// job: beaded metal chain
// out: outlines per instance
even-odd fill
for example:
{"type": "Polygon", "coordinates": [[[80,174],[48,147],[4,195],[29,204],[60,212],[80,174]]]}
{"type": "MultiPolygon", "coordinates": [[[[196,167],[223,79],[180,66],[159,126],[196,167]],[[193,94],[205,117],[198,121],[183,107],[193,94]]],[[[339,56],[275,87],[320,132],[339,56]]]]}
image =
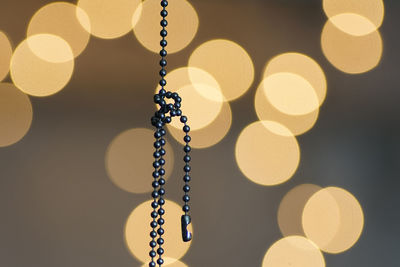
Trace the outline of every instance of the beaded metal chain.
{"type": "Polygon", "coordinates": [[[185,135],[183,139],[185,143],[184,149],[185,155],[183,159],[185,163],[184,170],[185,174],[183,179],[185,183],[183,188],[184,194],[183,198],[184,204],[182,208],[184,214],[181,218],[182,238],[185,243],[192,239],[192,235],[188,230],[188,226],[191,222],[191,218],[188,214],[190,208],[188,204],[190,198],[188,194],[190,187],[188,183],[191,179],[189,173],[191,169],[189,165],[191,158],[189,154],[191,150],[189,144],[191,137],[189,136],[190,128],[187,124],[187,117],[183,115],[180,109],[182,100],[177,93],[164,90],[167,83],[165,77],[167,73],[165,68],[167,64],[166,58],[167,54],[166,48],[167,42],[165,38],[167,34],[166,28],[168,24],[166,18],[168,14],[166,8],[169,2],[164,0],[160,2],[162,7],[161,15],[162,19],[160,23],[162,27],[160,34],[162,38],[160,45],[162,46],[160,53],[161,58],[160,63],[161,69],[159,73],[161,77],[160,84],[161,88],[158,93],[154,95],[154,102],[159,105],[159,109],[151,119],[151,123],[156,129],[154,134],[155,140],[154,145],[155,151],[153,155],[154,159],[153,165],[154,171],[152,175],[154,179],[152,183],[153,191],[151,195],[153,199],[151,206],[153,210],[151,213],[152,220],[150,224],[152,230],[150,234],[151,239],[150,244],[151,250],[149,254],[151,258],[149,266],[155,267],[157,263],[160,267],[164,262],[161,256],[165,253],[162,247],[164,243],[162,236],[164,232],[163,226],[165,222],[163,216],[166,212],[163,208],[165,201],[163,197],[165,194],[165,189],[162,187],[166,184],[164,179],[165,171],[163,167],[165,164],[164,156],[166,152],[164,148],[167,141],[163,138],[166,134],[164,126],[172,121],[172,117],[180,117],[180,122],[184,124],[183,129],[185,135]],[[171,99],[175,102],[167,104],[166,99],[171,99]],[[158,254],[158,258],[155,262],[155,260],[158,254]]]}

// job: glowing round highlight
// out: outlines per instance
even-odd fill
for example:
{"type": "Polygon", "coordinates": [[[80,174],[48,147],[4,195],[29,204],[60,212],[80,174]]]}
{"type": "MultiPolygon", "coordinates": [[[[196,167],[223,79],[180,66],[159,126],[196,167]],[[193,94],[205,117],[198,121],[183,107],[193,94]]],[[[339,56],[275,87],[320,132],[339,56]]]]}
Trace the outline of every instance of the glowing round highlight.
{"type": "Polygon", "coordinates": [[[236,142],[235,153],[237,164],[244,175],[251,181],[261,185],[270,186],[280,184],[291,178],[294,174],[299,164],[300,156],[300,149],[296,139],[288,129],[279,123],[271,121],[258,121],[249,125],[243,129],[236,142]]]}
{"type": "MultiPolygon", "coordinates": [[[[27,37],[39,34],[49,34],[59,36],[69,44],[75,57],[79,56],[86,47],[89,41],[90,35],[82,26],[77,17],[79,17],[84,25],[90,30],[90,23],[89,18],[85,11],[75,5],[65,2],[55,2],[47,5],[38,10],[34,15],[31,20],[28,27],[27,33],[27,37]]],[[[41,47],[35,47],[33,50],[34,52],[41,47]]],[[[44,51],[48,47],[43,47],[44,51]]],[[[40,58],[41,51],[38,55],[40,58]]]]}
{"type": "MultiPolygon", "coordinates": [[[[144,193],[152,191],[151,181],[152,177],[151,175],[154,170],[152,163],[154,159],[151,151],[149,151],[153,146],[154,140],[153,131],[148,129],[140,128],[135,128],[124,131],[113,139],[108,148],[105,159],[106,170],[111,180],[115,185],[124,190],[133,193],[144,193]]],[[[173,150],[167,140],[167,142],[164,148],[167,154],[163,157],[166,162],[164,168],[166,172],[164,178],[168,179],[172,171],[174,163],[174,157],[173,150]]]]}
{"type": "Polygon", "coordinates": [[[136,11],[140,7],[141,1],[139,0],[114,0],[110,1],[96,0],[79,0],[77,5],[86,13],[89,18],[90,23],[88,23],[86,16],[83,16],[81,12],[77,12],[77,16],[79,21],[86,31],[99,38],[108,39],[112,39],[120,37],[131,31],[133,27],[132,20],[136,11]]]}
{"type": "MultiPolygon", "coordinates": [[[[151,206],[152,199],[143,203],[134,209],[128,218],[125,227],[125,238],[126,244],[129,250],[136,258],[142,262],[148,262],[149,258],[149,243],[151,239],[149,235],[151,230],[150,223],[150,219],[147,220],[143,218],[150,218],[150,214],[153,210],[151,206]]],[[[170,200],[166,199],[166,204],[163,206],[166,211],[164,216],[165,222],[163,226],[165,233],[163,236],[165,243],[163,247],[165,251],[164,257],[165,265],[171,264],[185,255],[191,244],[191,242],[183,242],[181,235],[181,215],[183,215],[181,207],[176,203],[170,200]]],[[[192,224],[190,224],[188,230],[193,232],[192,224]]]]}
{"type": "Polygon", "coordinates": [[[376,30],[376,27],[371,21],[364,17],[357,14],[351,13],[342,13],[329,18],[332,23],[338,28],[344,32],[350,34],[350,35],[359,36],[365,35],[371,33],[376,30]]]}
{"type": "MultiPolygon", "coordinates": [[[[166,28],[168,32],[166,39],[168,43],[167,50],[170,54],[180,51],[189,45],[197,33],[199,22],[197,12],[189,2],[185,0],[175,0],[169,2],[167,9],[168,11],[168,18],[167,16],[168,25],[166,28]]],[[[156,0],[145,0],[143,2],[140,19],[135,18],[133,19],[134,23],[137,22],[134,28],[134,33],[139,42],[147,49],[153,52],[158,53],[160,50],[160,32],[161,28],[160,23],[160,1],[156,0]]]]}
{"type": "Polygon", "coordinates": [[[302,219],[303,228],[307,237],[317,244],[320,249],[329,253],[340,253],[349,249],[355,244],[361,235],[364,223],[364,217],[362,209],[356,198],[350,193],[343,189],[335,187],[328,187],[317,192],[309,199],[304,208],[302,219]]]}
{"type": "Polygon", "coordinates": [[[379,63],[381,59],[383,47],[382,40],[379,32],[375,31],[369,34],[361,36],[354,36],[346,33],[334,26],[332,22],[328,20],[325,25],[321,37],[321,42],[323,53],[333,66],[345,73],[355,74],[364,73],[376,67],[379,63]]]}
{"type": "Polygon", "coordinates": [[[74,56],[71,48],[65,40],[58,36],[50,34],[39,34],[28,37],[27,42],[29,47],[34,54],[41,59],[48,62],[53,63],[63,63],[68,62],[74,60],[74,56]]]}
{"type": "MultiPolygon", "coordinates": [[[[39,57],[33,53],[28,41],[33,37],[33,43],[38,44],[42,43],[46,46],[46,41],[50,39],[48,34],[40,34],[29,37],[21,43],[15,50],[11,60],[11,66],[10,71],[12,80],[17,87],[25,93],[35,96],[48,96],[56,93],[63,89],[69,81],[72,75],[74,67],[74,60],[58,63],[50,62],[39,57]]],[[[55,59],[51,57],[55,55],[54,51],[50,51],[47,53],[43,50],[39,50],[43,52],[42,56],[48,59],[55,59]]],[[[68,54],[68,52],[62,50],[59,52],[63,55],[68,54]]],[[[54,35],[52,38],[59,40],[60,38],[54,35]]],[[[63,57],[57,56],[55,57],[59,59],[63,57]]]]}
{"type": "Polygon", "coordinates": [[[12,46],[10,42],[10,41],[5,33],[0,31],[0,81],[2,81],[8,74],[10,67],[10,63],[13,51],[12,50],[12,46]]]}
{"type": "Polygon", "coordinates": [[[190,67],[194,67],[202,69],[208,72],[216,79],[219,84],[223,94],[226,100],[230,101],[238,98],[248,91],[254,79],[254,66],[251,58],[244,48],[232,41],[220,39],[216,39],[204,43],[195,49],[191,55],[188,64],[190,67]]]}
{"type": "Polygon", "coordinates": [[[322,253],[313,242],[303,237],[299,236],[290,236],[281,239],[273,244],[268,250],[265,255],[262,263],[262,267],[325,267],[325,261],[322,253]]]}

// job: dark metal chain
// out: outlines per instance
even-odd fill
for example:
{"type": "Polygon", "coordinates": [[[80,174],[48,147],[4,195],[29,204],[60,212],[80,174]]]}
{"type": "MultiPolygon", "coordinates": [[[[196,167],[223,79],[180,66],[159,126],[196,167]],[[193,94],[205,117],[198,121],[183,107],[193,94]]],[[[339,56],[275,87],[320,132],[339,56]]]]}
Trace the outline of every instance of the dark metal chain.
{"type": "Polygon", "coordinates": [[[151,119],[151,123],[156,129],[154,134],[155,140],[154,145],[155,151],[153,155],[154,159],[153,165],[154,169],[153,176],[154,179],[152,183],[153,191],[151,195],[153,199],[151,205],[153,209],[151,213],[152,220],[150,224],[152,230],[150,234],[151,239],[150,244],[151,250],[149,254],[151,258],[149,266],[154,267],[158,264],[160,267],[164,262],[162,256],[164,253],[162,246],[164,243],[162,236],[165,232],[163,228],[165,221],[163,217],[165,211],[163,208],[165,201],[163,197],[165,194],[165,190],[163,187],[165,184],[164,174],[165,176],[165,170],[163,167],[165,164],[164,156],[166,152],[164,148],[167,141],[163,138],[166,134],[164,126],[172,121],[172,117],[180,117],[180,121],[183,125],[183,130],[185,134],[183,139],[185,143],[184,149],[185,155],[183,159],[185,163],[184,170],[185,174],[183,179],[185,183],[183,188],[184,194],[183,198],[184,204],[182,208],[184,214],[181,218],[182,238],[185,243],[192,239],[192,234],[188,231],[188,227],[191,222],[191,218],[188,214],[190,208],[188,204],[190,198],[188,194],[190,190],[189,182],[191,178],[189,174],[191,170],[189,163],[192,160],[189,154],[191,150],[189,144],[191,137],[189,136],[190,128],[187,124],[187,117],[182,115],[181,106],[182,100],[178,94],[174,92],[166,91],[165,87],[167,83],[165,77],[167,73],[165,68],[167,64],[166,58],[167,52],[165,48],[167,45],[166,37],[168,33],[166,29],[168,23],[166,19],[168,13],[166,9],[169,1],[161,1],[162,10],[160,14],[162,18],[160,24],[162,27],[160,34],[162,38],[160,45],[162,46],[160,53],[161,58],[160,63],[161,69],[159,73],[161,77],[160,84],[161,88],[158,93],[154,95],[154,102],[159,105],[159,109],[151,119]],[[165,99],[174,101],[174,103],[167,103],[165,99]]]}

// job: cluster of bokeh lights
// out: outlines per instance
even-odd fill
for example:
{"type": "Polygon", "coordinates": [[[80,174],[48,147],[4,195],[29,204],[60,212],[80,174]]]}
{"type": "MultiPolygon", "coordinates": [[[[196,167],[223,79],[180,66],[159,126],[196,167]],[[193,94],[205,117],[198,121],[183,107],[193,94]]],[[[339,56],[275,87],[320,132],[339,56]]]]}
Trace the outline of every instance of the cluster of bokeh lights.
{"type": "MultiPolygon", "coordinates": [[[[61,91],[68,83],[74,72],[75,59],[84,52],[92,36],[104,39],[118,38],[132,32],[140,44],[149,51],[159,53],[159,0],[115,0],[111,1],[93,0],[80,0],[75,4],[64,2],[54,2],[43,7],[34,14],[28,26],[26,37],[14,50],[6,34],[0,31],[0,81],[4,80],[9,73],[13,83],[0,82],[0,147],[10,146],[23,138],[31,126],[33,113],[29,95],[35,97],[46,97],[61,91]]],[[[296,52],[287,52],[275,56],[266,63],[261,79],[257,81],[254,99],[254,107],[258,120],[247,125],[238,136],[235,146],[235,159],[242,173],[250,181],[263,186],[274,186],[284,183],[294,176],[301,160],[301,150],[296,137],[312,129],[317,121],[320,107],[324,102],[327,91],[327,83],[323,69],[315,60],[304,54],[296,52]]],[[[303,184],[294,188],[282,199],[277,216],[277,221],[283,237],[272,245],[264,255],[262,267],[296,266],[323,267],[326,263],[322,252],[336,254],[350,249],[360,237],[364,224],[363,211],[358,201],[349,191],[336,187],[323,188],[310,184],[303,184]]],[[[248,92],[255,80],[255,70],[253,61],[245,48],[233,41],[225,39],[213,39],[203,43],[193,50],[185,66],[171,71],[167,74],[168,87],[178,92],[185,101],[182,110],[191,120],[192,148],[203,149],[217,145],[229,132],[233,120],[230,102],[238,99],[248,92]]],[[[322,0],[327,20],[321,34],[321,45],[323,53],[330,63],[340,71],[351,74],[365,73],[377,66],[381,58],[383,46],[379,30],[384,18],[383,0],[322,0]]],[[[148,193],[152,189],[147,178],[151,172],[152,153],[146,153],[152,145],[153,133],[151,129],[140,127],[126,130],[111,140],[105,156],[106,171],[114,184],[127,192],[138,194],[148,193]]],[[[169,6],[168,44],[169,53],[176,53],[187,47],[195,37],[199,26],[199,18],[195,9],[187,0],[173,0],[169,6]]],[[[150,213],[150,203],[144,202],[135,208],[127,219],[124,234],[127,247],[134,257],[144,263],[148,260],[147,250],[148,232],[142,230],[149,228],[147,218],[150,213]]],[[[174,201],[166,200],[166,266],[187,266],[180,260],[192,244],[180,242],[179,216],[182,210],[174,201]]],[[[167,126],[170,136],[180,143],[184,143],[180,125],[173,122],[167,126]]],[[[166,178],[172,173],[174,162],[174,152],[167,139],[166,178]]]]}

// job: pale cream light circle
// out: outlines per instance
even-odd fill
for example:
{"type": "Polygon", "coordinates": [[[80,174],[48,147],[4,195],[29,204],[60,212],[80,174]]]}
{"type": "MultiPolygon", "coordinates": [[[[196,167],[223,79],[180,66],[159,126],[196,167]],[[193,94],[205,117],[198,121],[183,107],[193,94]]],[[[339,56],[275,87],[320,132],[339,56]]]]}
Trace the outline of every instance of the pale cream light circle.
{"type": "MultiPolygon", "coordinates": [[[[194,148],[207,148],[215,145],[219,143],[226,135],[229,131],[232,123],[232,113],[229,102],[224,102],[221,111],[215,120],[205,127],[197,130],[191,130],[190,133],[191,138],[190,146],[194,148]]],[[[169,125],[167,125],[168,130],[171,135],[180,143],[184,145],[185,143],[183,139],[185,134],[182,130],[169,125]]],[[[188,123],[191,124],[191,119],[190,117],[188,123]]]]}
{"type": "Polygon", "coordinates": [[[352,13],[343,13],[334,16],[328,19],[335,25],[335,26],[344,32],[355,36],[360,36],[368,34],[374,32],[377,28],[371,21],[364,17],[358,14],[352,13]]]}
{"type": "Polygon", "coordinates": [[[32,107],[29,97],[16,88],[13,84],[7,83],[0,83],[0,147],[8,146],[14,144],[20,140],[25,136],[29,129],[31,125],[33,116],[32,107]]]}
{"type": "Polygon", "coordinates": [[[243,174],[251,181],[261,185],[268,185],[268,186],[280,184],[291,178],[294,174],[299,164],[300,158],[300,149],[296,139],[288,129],[279,123],[271,121],[259,121],[251,124],[244,128],[238,138],[236,143],[235,152],[236,160],[239,167],[243,174]]]}
{"type": "MultiPolygon", "coordinates": [[[[152,173],[154,170],[152,163],[154,160],[152,153],[153,144],[155,140],[153,134],[155,133],[151,130],[142,128],[135,128],[124,131],[114,138],[107,149],[105,160],[106,168],[108,175],[113,183],[123,190],[134,193],[144,193],[152,191],[152,173]]],[[[164,178],[168,179],[172,171],[174,163],[174,155],[173,150],[167,139],[164,148],[167,154],[163,157],[167,164],[163,167],[166,172],[164,178]]]]}
{"type": "MultiPolygon", "coordinates": [[[[126,244],[129,250],[136,258],[142,262],[147,262],[149,259],[149,243],[151,240],[149,234],[151,230],[150,223],[150,214],[153,210],[151,206],[152,199],[143,203],[134,209],[128,218],[125,227],[125,238],[126,244]]],[[[165,222],[163,226],[165,233],[163,236],[165,243],[163,247],[165,251],[164,258],[166,266],[182,258],[190,248],[191,242],[182,242],[181,225],[181,215],[183,215],[181,207],[176,203],[166,198],[166,204],[163,206],[166,211],[164,216],[165,222]]],[[[188,226],[189,231],[193,233],[192,223],[188,226]]]]}
{"type": "Polygon", "coordinates": [[[74,60],[73,52],[69,44],[65,40],[60,37],[56,35],[48,34],[38,34],[29,37],[26,39],[29,47],[34,54],[39,58],[46,61],[53,63],[63,63],[68,62],[74,60]]]}
{"type": "Polygon", "coordinates": [[[76,57],[81,54],[88,44],[90,36],[89,32],[85,30],[79,21],[78,16],[82,21],[84,25],[90,29],[90,23],[89,18],[85,11],[73,4],[65,2],[55,2],[47,5],[38,10],[34,15],[31,20],[28,27],[27,34],[28,37],[33,35],[46,33],[58,36],[65,40],[71,47],[74,55],[76,57]]]}
{"type": "Polygon", "coordinates": [[[262,267],[325,267],[325,261],[323,255],[316,245],[311,241],[303,237],[299,236],[290,236],[281,239],[272,245],[268,250],[265,255],[262,263],[262,267]]]}
{"type": "Polygon", "coordinates": [[[375,31],[367,35],[361,36],[354,36],[346,33],[334,26],[332,22],[328,20],[325,25],[321,37],[321,41],[322,49],[324,54],[331,64],[341,71],[352,74],[357,74],[366,72],[376,67],[379,63],[381,59],[383,47],[382,40],[379,32],[375,31]]]}
{"type": "Polygon", "coordinates": [[[5,33],[0,31],[0,81],[4,79],[7,75],[9,71],[10,67],[10,63],[12,55],[12,47],[10,42],[6,34],[5,33]]]}
{"type": "Polygon", "coordinates": [[[141,5],[141,0],[114,0],[110,1],[98,0],[79,0],[77,6],[85,11],[89,18],[90,24],[88,24],[86,18],[79,13],[77,13],[78,19],[86,31],[97,37],[105,39],[111,39],[120,37],[131,31],[133,27],[132,20],[137,9],[141,5]]]}
{"type": "Polygon", "coordinates": [[[264,92],[271,104],[281,112],[291,115],[302,115],[310,113],[319,108],[319,101],[315,91],[311,84],[305,79],[299,75],[287,72],[280,72],[267,76],[263,81],[264,92]]]}
{"type": "Polygon", "coordinates": [[[364,223],[364,217],[362,208],[356,198],[350,193],[343,189],[335,187],[327,187],[317,192],[309,199],[304,208],[302,219],[303,228],[306,235],[309,239],[316,243],[321,250],[330,253],[340,253],[349,249],[355,244],[361,235],[364,223]]]}
{"type": "MultiPolygon", "coordinates": [[[[168,43],[167,50],[169,54],[175,53],[187,47],[196,35],[198,29],[199,23],[197,12],[189,2],[185,0],[176,0],[172,1],[169,1],[167,9],[168,13],[167,19],[168,23],[166,29],[168,33],[166,39],[168,43]]],[[[137,22],[136,26],[134,28],[134,33],[139,42],[147,49],[153,52],[158,53],[160,50],[160,32],[162,28],[159,23],[161,19],[160,14],[161,8],[159,0],[144,0],[143,4],[141,16],[137,22]]]]}
{"type": "Polygon", "coordinates": [[[319,101],[320,106],[324,101],[326,96],[327,86],[326,78],[324,72],[318,63],[313,59],[306,55],[300,53],[292,52],[288,52],[279,55],[271,59],[267,64],[265,68],[264,74],[264,78],[276,73],[285,72],[296,74],[301,76],[311,84],[315,91],[319,101]]]}
{"type": "Polygon", "coordinates": [[[196,67],[204,70],[211,74],[216,79],[219,84],[225,99],[229,101],[236,99],[243,95],[250,87],[254,79],[254,66],[251,58],[244,48],[232,41],[221,39],[216,39],[204,43],[194,50],[189,59],[188,65],[191,67],[196,67]]]}
{"type": "MultiPolygon", "coordinates": [[[[25,93],[35,96],[48,96],[56,93],[66,86],[72,75],[74,67],[74,61],[72,60],[61,63],[54,63],[46,61],[40,58],[33,53],[26,39],[16,48],[12,57],[10,71],[12,80],[17,87],[25,93]]],[[[46,41],[48,35],[44,36],[40,34],[27,38],[29,39],[34,37],[36,41],[41,39],[46,41]]],[[[60,37],[54,36],[55,40],[60,37]]]]}

